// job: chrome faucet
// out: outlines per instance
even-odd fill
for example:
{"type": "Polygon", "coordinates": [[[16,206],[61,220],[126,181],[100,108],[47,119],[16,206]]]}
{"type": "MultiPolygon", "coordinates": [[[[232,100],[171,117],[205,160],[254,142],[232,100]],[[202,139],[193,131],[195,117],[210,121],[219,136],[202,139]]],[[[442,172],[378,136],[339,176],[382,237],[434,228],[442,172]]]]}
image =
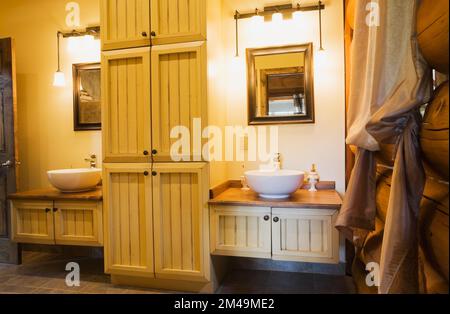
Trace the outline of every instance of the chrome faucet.
{"type": "Polygon", "coordinates": [[[90,158],[85,158],[85,161],[90,163],[90,168],[96,168],[97,166],[97,158],[96,154],[92,154],[88,157],[90,158]]]}

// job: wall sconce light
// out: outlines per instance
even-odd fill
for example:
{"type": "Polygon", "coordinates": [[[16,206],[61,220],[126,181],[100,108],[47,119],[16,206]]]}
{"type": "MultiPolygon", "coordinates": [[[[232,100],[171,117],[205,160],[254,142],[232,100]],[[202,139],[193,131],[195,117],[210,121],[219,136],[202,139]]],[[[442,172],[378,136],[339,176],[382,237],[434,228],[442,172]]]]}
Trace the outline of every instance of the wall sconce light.
{"type": "MultiPolygon", "coordinates": [[[[84,37],[90,40],[93,39],[98,39],[100,36],[100,26],[95,26],[93,27],[87,27],[84,31],[80,31],[74,30],[70,32],[65,32],[57,31],[57,46],[58,66],[58,70],[54,73],[54,77],[53,86],[58,87],[65,87],[65,74],[61,71],[60,56],[60,37],[72,39],[79,37],[84,37]]],[[[68,43],[73,49],[74,42],[72,41],[68,43]]]]}
{"type": "Polygon", "coordinates": [[[264,11],[260,11],[257,9],[251,13],[241,13],[236,10],[234,16],[236,28],[236,57],[240,56],[239,55],[239,25],[238,20],[252,18],[252,20],[260,19],[264,19],[265,15],[266,16],[272,15],[272,21],[276,23],[281,23],[283,19],[284,14],[293,13],[294,19],[299,20],[302,12],[311,11],[319,11],[319,22],[320,50],[324,50],[322,43],[322,12],[325,8],[325,5],[322,4],[322,1],[318,1],[318,4],[316,5],[307,6],[303,7],[298,4],[295,7],[291,4],[280,5],[264,7],[264,11]]]}

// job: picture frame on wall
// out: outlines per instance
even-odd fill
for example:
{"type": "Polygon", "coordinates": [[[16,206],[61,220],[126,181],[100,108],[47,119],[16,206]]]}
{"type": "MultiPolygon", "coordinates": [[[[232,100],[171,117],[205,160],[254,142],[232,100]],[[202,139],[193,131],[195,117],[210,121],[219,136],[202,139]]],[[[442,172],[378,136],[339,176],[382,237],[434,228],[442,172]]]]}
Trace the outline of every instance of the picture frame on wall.
{"type": "Polygon", "coordinates": [[[101,63],[83,63],[81,64],[73,64],[73,96],[74,102],[73,107],[74,115],[74,131],[93,131],[102,129],[101,120],[101,63]]]}

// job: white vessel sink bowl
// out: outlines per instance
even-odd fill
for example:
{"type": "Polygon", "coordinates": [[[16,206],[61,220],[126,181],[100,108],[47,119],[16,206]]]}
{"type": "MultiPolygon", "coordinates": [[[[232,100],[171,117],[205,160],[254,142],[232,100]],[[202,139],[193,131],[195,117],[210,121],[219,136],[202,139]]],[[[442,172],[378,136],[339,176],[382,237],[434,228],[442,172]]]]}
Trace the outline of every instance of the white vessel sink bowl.
{"type": "Polygon", "coordinates": [[[301,187],[303,183],[305,174],[301,171],[285,170],[278,170],[270,171],[259,170],[255,171],[249,171],[245,173],[245,177],[250,188],[259,194],[261,198],[276,199],[282,199],[289,198],[291,194],[301,187]]]}
{"type": "Polygon", "coordinates": [[[83,192],[95,189],[97,185],[101,182],[102,176],[101,178],[102,170],[100,169],[87,169],[72,169],[60,170],[48,171],[47,173],[49,181],[53,186],[59,190],[64,193],[70,193],[83,192]]]}

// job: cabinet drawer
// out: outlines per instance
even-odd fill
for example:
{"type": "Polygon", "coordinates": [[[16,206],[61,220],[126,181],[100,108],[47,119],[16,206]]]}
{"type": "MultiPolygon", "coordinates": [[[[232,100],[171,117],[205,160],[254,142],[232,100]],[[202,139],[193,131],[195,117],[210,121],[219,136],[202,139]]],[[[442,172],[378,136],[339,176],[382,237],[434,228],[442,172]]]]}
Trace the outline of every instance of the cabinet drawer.
{"type": "Polygon", "coordinates": [[[51,201],[12,201],[12,213],[11,217],[12,221],[11,225],[12,227],[12,240],[16,242],[25,243],[54,244],[53,202],[51,201]]]}
{"type": "Polygon", "coordinates": [[[102,222],[102,202],[89,202],[85,201],[81,202],[67,201],[58,201],[54,203],[55,209],[54,215],[55,227],[55,242],[59,245],[74,245],[97,246],[102,246],[103,241],[102,222]]]}
{"type": "Polygon", "coordinates": [[[290,209],[272,208],[272,251],[273,259],[278,260],[329,263],[337,263],[339,260],[339,232],[334,228],[334,224],[337,217],[337,211],[329,210],[307,209],[290,209]]]}
{"type": "Polygon", "coordinates": [[[211,250],[212,254],[216,255],[237,256],[246,257],[267,258],[271,257],[271,208],[249,207],[219,206],[213,206],[211,210],[211,250]]]}

